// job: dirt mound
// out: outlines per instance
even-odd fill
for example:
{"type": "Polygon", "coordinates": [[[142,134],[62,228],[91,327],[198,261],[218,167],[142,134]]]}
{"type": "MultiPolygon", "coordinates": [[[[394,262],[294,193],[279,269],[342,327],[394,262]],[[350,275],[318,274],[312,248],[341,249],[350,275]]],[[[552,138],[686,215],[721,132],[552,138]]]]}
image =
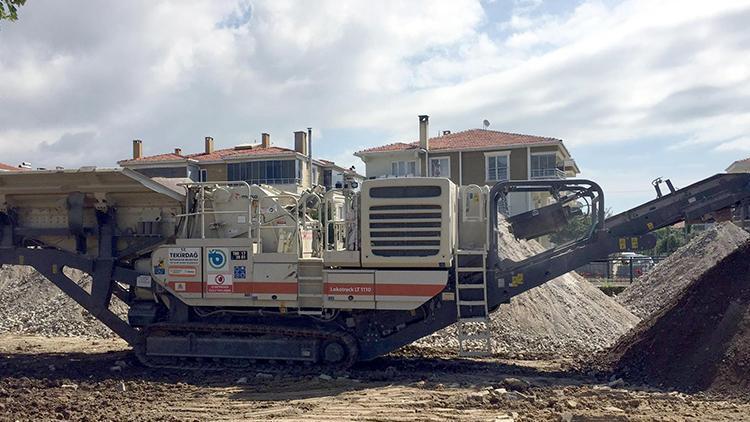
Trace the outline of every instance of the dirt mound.
{"type": "Polygon", "coordinates": [[[640,318],[646,318],[664,307],[670,300],[681,292],[684,288],[700,278],[717,263],[750,239],[750,234],[730,222],[726,222],[714,226],[704,231],[641,277],[618,296],[616,300],[640,318]]]}
{"type": "MultiPolygon", "coordinates": [[[[575,272],[571,272],[513,298],[509,304],[503,304],[491,317],[494,342],[493,351],[500,356],[515,358],[576,357],[588,355],[607,348],[618,338],[638,323],[639,319],[613,299],[603,293],[575,272]]],[[[517,261],[545,250],[538,242],[515,239],[508,231],[506,226],[501,226],[499,243],[500,255],[517,261]]],[[[458,347],[454,325],[418,341],[419,346],[455,351],[458,347]]]]}
{"type": "MultiPolygon", "coordinates": [[[[104,338],[115,337],[115,334],[62,292],[52,283],[36,271],[27,267],[5,266],[0,269],[0,333],[13,333],[34,334],[48,336],[82,336],[104,338]]],[[[91,280],[89,276],[79,271],[70,271],[66,270],[66,274],[88,291],[90,288],[91,280]]],[[[124,315],[127,309],[126,305],[113,298],[114,308],[119,314],[124,315]]]]}
{"type": "Polygon", "coordinates": [[[728,395],[747,395],[750,391],[750,242],[731,253],[697,279],[690,283],[661,310],[642,322],[630,333],[622,338],[604,358],[604,363],[628,380],[673,388],[689,392],[705,390],[728,395]]]}

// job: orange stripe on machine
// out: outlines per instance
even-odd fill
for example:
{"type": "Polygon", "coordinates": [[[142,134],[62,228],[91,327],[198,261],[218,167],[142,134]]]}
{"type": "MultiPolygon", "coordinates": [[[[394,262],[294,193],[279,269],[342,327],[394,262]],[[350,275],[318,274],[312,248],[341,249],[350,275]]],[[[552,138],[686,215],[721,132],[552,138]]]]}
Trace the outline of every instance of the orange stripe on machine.
{"type": "Polygon", "coordinates": [[[326,295],[377,296],[409,296],[432,297],[438,294],[445,288],[445,284],[410,284],[406,283],[370,284],[361,284],[353,283],[349,284],[341,283],[325,283],[324,287],[324,291],[326,295]]]}
{"type": "Polygon", "coordinates": [[[437,295],[445,288],[445,284],[409,284],[406,282],[402,284],[400,283],[375,284],[375,296],[407,296],[428,297],[432,297],[437,295]]]}
{"type": "Polygon", "coordinates": [[[296,294],[298,289],[296,280],[288,282],[235,282],[233,293],[244,293],[246,294],[253,293],[265,294],[263,293],[282,294],[296,294]]]}
{"type": "Polygon", "coordinates": [[[439,294],[445,287],[447,283],[447,271],[403,271],[382,270],[375,272],[375,297],[376,301],[384,301],[393,300],[400,301],[412,299],[417,300],[425,300],[439,294]]]}
{"type": "MultiPolygon", "coordinates": [[[[243,293],[276,294],[297,294],[298,287],[296,281],[292,282],[248,282],[236,283],[232,286],[233,290],[224,293],[243,293]]],[[[169,281],[167,284],[168,287],[176,292],[193,293],[199,293],[203,292],[203,282],[198,282],[169,281]]]]}

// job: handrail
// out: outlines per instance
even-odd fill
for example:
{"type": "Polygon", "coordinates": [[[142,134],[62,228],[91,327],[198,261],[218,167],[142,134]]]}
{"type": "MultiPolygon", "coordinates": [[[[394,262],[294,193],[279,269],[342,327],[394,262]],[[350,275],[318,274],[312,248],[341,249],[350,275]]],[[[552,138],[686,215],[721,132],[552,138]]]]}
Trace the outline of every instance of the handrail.
{"type": "Polygon", "coordinates": [[[530,179],[536,180],[543,179],[566,179],[566,172],[558,168],[543,168],[533,169],[532,167],[530,174],[530,179]]]}
{"type": "Polygon", "coordinates": [[[327,191],[324,196],[323,203],[323,218],[320,220],[324,221],[324,227],[322,228],[323,234],[323,239],[324,251],[334,251],[337,249],[329,249],[329,240],[328,231],[330,226],[334,225],[334,242],[335,240],[335,224],[346,224],[346,220],[342,218],[343,219],[338,220],[332,219],[329,222],[328,213],[329,209],[328,208],[330,204],[335,203],[330,199],[335,193],[339,193],[343,195],[343,188],[335,188],[327,191]]]}

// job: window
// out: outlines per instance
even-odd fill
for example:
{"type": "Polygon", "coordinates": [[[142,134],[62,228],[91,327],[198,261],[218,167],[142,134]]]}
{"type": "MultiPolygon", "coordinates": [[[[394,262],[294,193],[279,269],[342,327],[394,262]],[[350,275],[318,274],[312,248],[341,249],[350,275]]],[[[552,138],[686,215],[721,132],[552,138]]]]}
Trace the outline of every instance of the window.
{"type": "Polygon", "coordinates": [[[530,156],[531,172],[530,171],[531,178],[545,178],[558,177],[557,162],[557,158],[556,153],[544,153],[542,154],[533,154],[530,156]]]}
{"type": "Polygon", "coordinates": [[[245,181],[251,184],[292,184],[299,183],[301,172],[301,166],[295,164],[295,160],[269,160],[265,161],[254,161],[239,163],[232,163],[228,164],[228,181],[245,181]]]}
{"type": "Polygon", "coordinates": [[[494,153],[486,155],[486,177],[487,181],[502,181],[509,180],[509,153],[506,152],[502,153],[494,153]]]}
{"type": "Polygon", "coordinates": [[[392,176],[400,177],[415,176],[416,174],[416,161],[396,161],[392,162],[391,173],[392,176]]]}
{"type": "Polygon", "coordinates": [[[200,172],[199,181],[202,182],[207,182],[208,180],[207,174],[207,170],[205,169],[201,169],[200,172]]]}
{"type": "Polygon", "coordinates": [[[437,157],[435,158],[430,158],[430,175],[434,177],[443,177],[450,178],[451,174],[450,169],[450,157],[437,157]]]}

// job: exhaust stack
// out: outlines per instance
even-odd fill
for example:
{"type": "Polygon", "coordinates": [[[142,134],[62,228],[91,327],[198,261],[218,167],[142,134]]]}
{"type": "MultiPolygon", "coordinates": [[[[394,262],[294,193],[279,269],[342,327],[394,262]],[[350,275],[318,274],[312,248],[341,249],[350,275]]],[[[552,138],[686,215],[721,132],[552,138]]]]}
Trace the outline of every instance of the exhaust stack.
{"type": "Polygon", "coordinates": [[[429,150],[429,115],[419,115],[419,142],[420,148],[425,150],[429,150]]]}
{"type": "Polygon", "coordinates": [[[143,145],[142,140],[136,139],[137,140],[133,140],[133,159],[139,159],[143,157],[143,145]]]}

